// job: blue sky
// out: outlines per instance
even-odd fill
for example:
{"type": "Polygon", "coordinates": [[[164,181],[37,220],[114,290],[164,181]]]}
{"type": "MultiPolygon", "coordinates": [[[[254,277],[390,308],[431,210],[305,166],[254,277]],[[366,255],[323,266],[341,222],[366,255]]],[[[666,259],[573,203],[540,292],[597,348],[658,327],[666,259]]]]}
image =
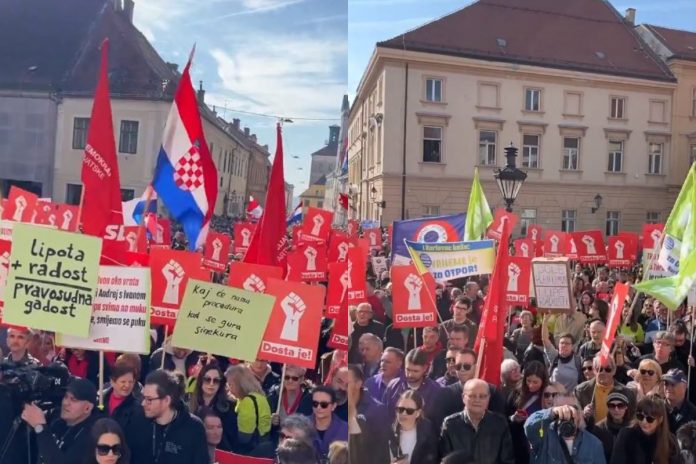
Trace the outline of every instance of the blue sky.
{"type": "MultiPolygon", "coordinates": [[[[388,39],[465,7],[474,2],[463,0],[349,0],[348,30],[349,38],[348,63],[348,92],[352,99],[367,64],[373,51],[376,42],[388,39]]],[[[696,31],[696,0],[611,0],[612,5],[621,13],[631,7],[636,9],[636,24],[645,23],[686,30],[696,31]]]]}
{"type": "Polygon", "coordinates": [[[328,137],[328,125],[340,123],[340,106],[347,87],[347,0],[141,0],[135,2],[134,22],[166,61],[178,63],[182,70],[193,42],[197,46],[192,73],[195,88],[202,79],[206,90],[206,102],[217,107],[218,113],[227,120],[238,118],[258,136],[261,145],[268,144],[272,155],[275,149],[275,118],[253,116],[233,111],[237,110],[299,118],[335,119],[331,121],[300,121],[284,125],[285,178],[295,186],[295,197],[307,187],[311,153],[323,147],[328,137]]]}

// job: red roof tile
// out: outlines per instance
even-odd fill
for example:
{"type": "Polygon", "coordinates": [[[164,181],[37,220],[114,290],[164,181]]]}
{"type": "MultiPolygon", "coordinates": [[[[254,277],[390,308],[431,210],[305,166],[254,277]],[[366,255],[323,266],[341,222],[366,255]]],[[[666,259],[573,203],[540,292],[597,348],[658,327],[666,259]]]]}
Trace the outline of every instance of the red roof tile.
{"type": "Polygon", "coordinates": [[[685,31],[681,30],[673,29],[650,25],[643,25],[649,30],[673,53],[670,58],[692,60],[696,60],[696,32],[685,31]]]}

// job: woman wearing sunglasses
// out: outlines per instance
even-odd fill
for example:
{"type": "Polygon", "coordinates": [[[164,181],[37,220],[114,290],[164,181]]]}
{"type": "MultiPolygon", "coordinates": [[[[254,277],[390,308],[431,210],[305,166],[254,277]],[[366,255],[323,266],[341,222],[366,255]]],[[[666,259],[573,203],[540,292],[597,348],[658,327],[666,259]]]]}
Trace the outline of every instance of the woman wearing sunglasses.
{"type": "Polygon", "coordinates": [[[217,361],[213,360],[207,364],[203,365],[197,377],[194,389],[190,397],[189,406],[191,412],[200,417],[205,408],[209,408],[216,413],[222,422],[223,430],[222,438],[218,448],[227,451],[232,450],[235,445],[238,432],[237,423],[237,417],[235,411],[235,404],[228,398],[226,390],[226,379],[217,361]]]}
{"type": "Polygon", "coordinates": [[[543,392],[542,401],[542,409],[548,409],[554,407],[554,401],[557,396],[563,396],[566,394],[566,390],[564,386],[558,382],[554,382],[547,385],[543,392]]]}
{"type": "Polygon", "coordinates": [[[669,430],[665,403],[660,397],[653,395],[648,395],[638,402],[636,416],[636,423],[630,427],[621,430],[616,440],[610,464],[678,464],[682,462],[676,440],[669,430]]]}
{"type": "Polygon", "coordinates": [[[284,377],[282,384],[283,388],[282,396],[280,393],[280,385],[272,386],[269,392],[268,399],[272,412],[272,424],[274,428],[279,427],[282,420],[294,413],[298,413],[309,416],[312,412],[311,387],[305,379],[306,369],[301,367],[290,365],[286,365],[284,377]],[[281,405],[278,415],[274,412],[278,409],[278,401],[280,401],[281,405]]]}
{"type": "Polygon", "coordinates": [[[529,462],[529,446],[523,427],[526,420],[531,414],[542,409],[542,401],[543,393],[548,383],[548,375],[545,365],[537,361],[531,361],[524,367],[522,380],[520,388],[510,396],[506,410],[506,414],[510,422],[510,428],[515,454],[515,461],[519,464],[529,462]]]}
{"type": "Polygon", "coordinates": [[[91,432],[93,452],[90,458],[87,462],[90,464],[130,464],[130,452],[125,440],[123,430],[115,420],[107,418],[102,418],[93,425],[91,432]]]}
{"type": "Polygon", "coordinates": [[[348,441],[348,424],[339,418],[334,412],[336,408],[336,392],[331,386],[317,386],[312,391],[312,407],[313,413],[311,419],[319,438],[318,442],[320,454],[325,458],[328,456],[329,448],[332,443],[336,441],[348,441]]]}
{"type": "Polygon", "coordinates": [[[633,374],[634,380],[625,385],[635,391],[637,401],[650,394],[663,395],[662,379],[662,370],[659,364],[655,361],[651,359],[645,359],[640,361],[638,369],[630,371],[629,374],[633,374]]]}
{"type": "Polygon", "coordinates": [[[389,437],[389,447],[391,463],[400,464],[433,464],[437,463],[438,444],[432,423],[423,417],[423,399],[417,391],[407,390],[398,398],[396,409],[396,418],[389,437]]]}

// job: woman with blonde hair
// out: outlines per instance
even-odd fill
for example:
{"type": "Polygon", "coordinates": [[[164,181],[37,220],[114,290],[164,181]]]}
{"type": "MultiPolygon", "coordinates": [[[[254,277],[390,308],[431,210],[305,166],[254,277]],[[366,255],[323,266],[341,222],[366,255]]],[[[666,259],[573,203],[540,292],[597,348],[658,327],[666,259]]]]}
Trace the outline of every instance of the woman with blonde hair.
{"type": "Polygon", "coordinates": [[[650,394],[663,395],[663,390],[661,378],[662,376],[662,370],[660,366],[655,360],[649,359],[645,359],[640,362],[638,369],[630,371],[634,380],[625,385],[636,392],[636,399],[639,400],[650,394]]]}

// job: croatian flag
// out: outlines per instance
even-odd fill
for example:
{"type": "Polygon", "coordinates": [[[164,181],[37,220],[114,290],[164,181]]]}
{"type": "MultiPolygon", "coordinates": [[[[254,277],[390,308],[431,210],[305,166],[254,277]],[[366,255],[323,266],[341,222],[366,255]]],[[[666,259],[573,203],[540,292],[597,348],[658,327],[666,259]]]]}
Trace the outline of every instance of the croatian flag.
{"type": "Polygon", "coordinates": [[[152,214],[156,215],[157,211],[157,195],[152,186],[148,186],[140,198],[137,198],[126,202],[122,202],[123,220],[123,224],[126,226],[136,226],[141,224],[144,213],[148,217],[152,214]],[[148,197],[150,202],[148,208],[148,197]],[[146,206],[148,210],[145,212],[146,206]]]}
{"type": "Polygon", "coordinates": [[[195,46],[179,82],[172,107],[167,118],[152,185],[172,216],[182,225],[189,242],[189,247],[192,251],[204,245],[215,206],[218,191],[217,180],[217,171],[209,150],[203,131],[197,100],[190,78],[189,71],[195,46]]]}
{"type": "Polygon", "coordinates": [[[302,203],[300,202],[288,218],[287,221],[287,226],[289,226],[293,224],[298,223],[302,220],[302,203]]]}
{"type": "Polygon", "coordinates": [[[255,220],[259,220],[263,213],[263,209],[256,199],[255,201],[254,196],[249,196],[249,203],[247,206],[247,216],[251,219],[255,220]]]}

